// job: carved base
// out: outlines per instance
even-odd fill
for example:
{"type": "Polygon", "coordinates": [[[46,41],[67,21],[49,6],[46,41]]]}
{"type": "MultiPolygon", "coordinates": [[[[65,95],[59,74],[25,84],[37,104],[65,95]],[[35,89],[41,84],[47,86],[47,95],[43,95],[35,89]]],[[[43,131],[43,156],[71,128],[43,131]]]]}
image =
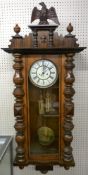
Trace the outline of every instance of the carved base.
{"type": "Polygon", "coordinates": [[[67,171],[70,167],[74,167],[75,166],[75,162],[72,154],[72,160],[68,162],[64,162],[64,167],[67,171]]]}
{"type": "Polygon", "coordinates": [[[36,165],[36,170],[38,170],[42,172],[40,173],[46,174],[49,170],[53,170],[53,166],[51,165],[36,165]]]}

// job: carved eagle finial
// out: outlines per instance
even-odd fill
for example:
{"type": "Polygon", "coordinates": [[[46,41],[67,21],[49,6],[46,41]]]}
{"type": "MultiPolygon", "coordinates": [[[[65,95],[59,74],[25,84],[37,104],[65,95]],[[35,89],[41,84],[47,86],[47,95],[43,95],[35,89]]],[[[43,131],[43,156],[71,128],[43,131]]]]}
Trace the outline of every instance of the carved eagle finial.
{"type": "Polygon", "coordinates": [[[38,23],[42,25],[43,24],[49,24],[47,20],[48,19],[52,20],[53,21],[57,24],[59,25],[60,24],[58,18],[54,7],[50,7],[48,10],[44,2],[41,2],[39,3],[42,7],[40,11],[37,7],[34,7],[32,12],[31,21],[32,22],[37,19],[38,19],[41,21],[38,23]]]}

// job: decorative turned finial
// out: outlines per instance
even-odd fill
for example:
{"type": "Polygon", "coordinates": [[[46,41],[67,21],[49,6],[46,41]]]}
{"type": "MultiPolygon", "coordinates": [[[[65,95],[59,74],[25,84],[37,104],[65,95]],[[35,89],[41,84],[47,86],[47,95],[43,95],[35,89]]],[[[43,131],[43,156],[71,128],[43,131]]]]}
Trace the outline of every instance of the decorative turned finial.
{"type": "Polygon", "coordinates": [[[74,36],[71,32],[73,31],[73,27],[71,23],[69,23],[69,25],[67,27],[68,34],[66,35],[65,36],[65,41],[66,47],[72,48],[71,47],[73,48],[76,47],[80,46],[78,45],[80,44],[76,43],[78,39],[75,38],[75,34],[74,36]]]}
{"type": "Polygon", "coordinates": [[[67,30],[69,33],[69,34],[73,31],[73,27],[70,22],[68,26],[67,25],[67,30]]]}
{"type": "Polygon", "coordinates": [[[17,23],[15,27],[14,26],[14,31],[16,34],[16,36],[19,36],[19,33],[21,29],[17,23]]]}
{"type": "Polygon", "coordinates": [[[14,28],[13,28],[15,33],[16,33],[14,37],[13,35],[11,41],[10,39],[11,44],[8,46],[11,48],[18,48],[22,47],[22,41],[23,37],[19,35],[19,33],[21,29],[17,23],[14,28]]]}

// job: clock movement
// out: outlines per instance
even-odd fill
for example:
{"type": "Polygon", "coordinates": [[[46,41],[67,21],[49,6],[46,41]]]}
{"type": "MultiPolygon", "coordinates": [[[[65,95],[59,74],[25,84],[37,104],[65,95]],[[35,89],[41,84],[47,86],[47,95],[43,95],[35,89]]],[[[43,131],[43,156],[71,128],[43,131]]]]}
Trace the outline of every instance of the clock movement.
{"type": "Polygon", "coordinates": [[[23,37],[19,35],[20,29],[17,23],[13,31],[17,34],[11,38],[11,43],[8,48],[3,48],[3,50],[14,55],[14,63],[13,67],[15,71],[13,79],[15,86],[14,92],[13,93],[15,97],[14,112],[15,117],[16,121],[14,126],[16,131],[16,135],[15,139],[17,144],[16,151],[16,156],[14,164],[22,168],[27,165],[32,164],[36,165],[36,170],[40,170],[41,172],[45,173],[49,170],[53,170],[53,165],[57,165],[64,166],[66,170],[70,167],[75,165],[73,156],[71,143],[73,139],[72,132],[74,126],[72,120],[74,113],[74,104],[72,98],[75,92],[73,85],[75,78],[73,73],[73,69],[75,66],[73,62],[74,61],[73,56],[77,53],[83,51],[86,47],[79,47],[76,41],[75,35],[72,35],[73,27],[70,22],[67,28],[68,35],[63,36],[59,35],[55,30],[60,24],[53,6],[49,10],[44,3],[39,3],[42,7],[40,11],[35,6],[32,12],[31,22],[39,18],[39,24],[35,25],[33,23],[28,26],[32,32],[28,36],[26,35],[23,37]],[[49,24],[48,19],[54,20],[54,24],[49,24]]]}

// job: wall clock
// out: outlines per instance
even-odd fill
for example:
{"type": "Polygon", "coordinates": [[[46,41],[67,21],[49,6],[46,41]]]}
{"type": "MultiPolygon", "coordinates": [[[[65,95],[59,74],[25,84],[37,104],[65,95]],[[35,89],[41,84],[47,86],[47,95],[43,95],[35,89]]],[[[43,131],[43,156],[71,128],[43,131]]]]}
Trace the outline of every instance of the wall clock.
{"type": "Polygon", "coordinates": [[[52,170],[54,165],[64,166],[66,170],[70,167],[75,165],[73,156],[72,151],[71,143],[73,139],[72,132],[74,126],[72,120],[74,113],[74,104],[72,98],[75,92],[73,86],[74,80],[75,80],[73,72],[74,65],[73,61],[73,56],[77,53],[83,51],[86,47],[80,47],[76,42],[77,40],[73,34],[72,36],[73,27],[70,22],[67,28],[68,34],[63,37],[58,35],[55,31],[59,24],[59,22],[54,7],[47,9],[45,4],[41,2],[42,9],[40,10],[34,7],[32,14],[32,22],[37,18],[40,20],[38,25],[31,24],[29,27],[32,31],[28,36],[23,37],[19,35],[20,29],[17,23],[14,29],[16,35],[12,37],[11,43],[8,48],[3,48],[3,50],[9,53],[12,53],[14,57],[14,63],[13,67],[15,71],[13,79],[15,86],[14,92],[13,93],[15,97],[14,112],[15,117],[16,121],[14,126],[16,131],[16,137],[15,139],[17,144],[16,151],[16,156],[14,164],[22,168],[27,165],[34,164],[37,170],[39,170],[45,174],[48,170],[52,170]],[[51,25],[48,23],[48,19],[52,20],[57,23],[51,25]]]}

